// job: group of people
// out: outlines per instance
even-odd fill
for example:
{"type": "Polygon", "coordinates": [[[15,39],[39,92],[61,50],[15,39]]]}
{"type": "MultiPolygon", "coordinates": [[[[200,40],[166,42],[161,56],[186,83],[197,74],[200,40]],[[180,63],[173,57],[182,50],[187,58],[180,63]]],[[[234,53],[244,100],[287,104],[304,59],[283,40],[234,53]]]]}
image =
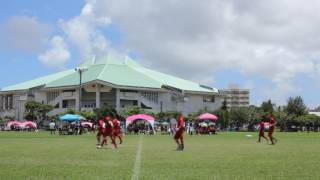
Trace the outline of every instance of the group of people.
{"type": "Polygon", "coordinates": [[[97,140],[97,144],[96,147],[100,149],[101,147],[102,149],[104,145],[107,145],[107,141],[108,137],[111,139],[112,143],[117,150],[117,147],[116,138],[119,138],[120,142],[121,145],[123,141],[122,139],[121,124],[119,119],[120,119],[118,114],[116,114],[113,116],[112,116],[109,114],[108,114],[103,118],[105,119],[100,119],[98,122],[98,131],[96,136],[97,140]],[[102,136],[102,141],[101,139],[102,136]]]}
{"type": "MultiPolygon", "coordinates": [[[[111,140],[114,147],[115,148],[117,148],[117,145],[116,138],[119,138],[120,142],[121,145],[123,141],[122,139],[121,124],[119,120],[119,116],[117,114],[113,116],[109,114],[104,117],[104,119],[100,119],[98,123],[98,132],[96,137],[97,139],[97,148],[102,148],[103,146],[108,144],[107,142],[108,136],[111,140]]],[[[272,145],[276,144],[277,140],[273,135],[276,125],[276,121],[275,117],[271,114],[269,114],[268,119],[268,123],[265,119],[259,123],[259,131],[258,142],[261,142],[261,138],[263,138],[269,142],[270,139],[272,145]],[[265,130],[267,126],[268,128],[268,137],[265,136],[265,130]]],[[[185,146],[184,145],[184,132],[186,129],[186,124],[183,116],[181,115],[180,115],[177,122],[175,130],[174,139],[177,145],[177,151],[183,151],[185,146]]]]}
{"type": "Polygon", "coordinates": [[[150,133],[148,134],[153,134],[153,129],[150,124],[144,121],[140,121],[138,120],[133,123],[130,123],[127,128],[128,135],[129,134],[145,134],[150,133]]]}
{"type": "MultiPolygon", "coordinates": [[[[116,150],[118,148],[116,140],[118,138],[120,142],[118,143],[121,144],[123,143],[121,128],[121,122],[120,124],[118,113],[113,116],[111,114],[107,114],[104,118],[99,120],[97,125],[97,129],[98,131],[96,136],[97,142],[96,147],[99,149],[103,148],[104,146],[108,144],[108,139],[109,137],[113,145],[116,150]]],[[[184,149],[184,140],[183,136],[185,129],[185,125],[184,116],[180,115],[177,122],[176,131],[174,137],[175,142],[176,142],[178,147],[177,148],[178,151],[183,151],[184,149]]]]}
{"type": "Polygon", "coordinates": [[[270,113],[269,116],[269,122],[267,122],[264,120],[262,120],[259,124],[259,129],[258,142],[261,142],[261,138],[263,138],[267,141],[271,140],[271,145],[276,145],[274,144],[278,141],[277,140],[273,135],[275,129],[276,123],[275,117],[270,113]],[[268,137],[265,136],[265,131],[267,125],[269,127],[268,130],[268,137]]]}
{"type": "Polygon", "coordinates": [[[49,124],[49,129],[51,136],[53,133],[54,135],[57,129],[59,133],[59,135],[81,135],[84,133],[88,132],[91,128],[86,127],[81,124],[82,123],[78,121],[70,123],[68,122],[58,122],[58,126],[52,119],[49,124]]]}

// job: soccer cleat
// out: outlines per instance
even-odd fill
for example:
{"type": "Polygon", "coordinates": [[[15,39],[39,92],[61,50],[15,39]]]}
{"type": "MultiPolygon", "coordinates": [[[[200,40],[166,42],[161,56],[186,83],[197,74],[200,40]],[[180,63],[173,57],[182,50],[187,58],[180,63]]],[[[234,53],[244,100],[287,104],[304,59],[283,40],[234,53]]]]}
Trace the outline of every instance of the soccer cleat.
{"type": "Polygon", "coordinates": [[[101,145],[97,145],[96,147],[97,149],[101,149],[103,147],[101,145]]]}
{"type": "Polygon", "coordinates": [[[182,144],[180,149],[181,149],[182,152],[184,149],[184,144],[182,144]]]}

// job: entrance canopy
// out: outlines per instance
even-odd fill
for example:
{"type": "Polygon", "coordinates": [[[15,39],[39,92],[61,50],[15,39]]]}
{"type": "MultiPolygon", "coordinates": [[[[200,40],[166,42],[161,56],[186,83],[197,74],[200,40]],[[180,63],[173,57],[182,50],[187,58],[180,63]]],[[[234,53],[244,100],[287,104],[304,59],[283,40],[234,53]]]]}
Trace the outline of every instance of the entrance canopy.
{"type": "Polygon", "coordinates": [[[92,128],[93,124],[94,123],[88,122],[81,122],[82,127],[83,126],[86,126],[92,128]]]}
{"type": "Polygon", "coordinates": [[[199,118],[196,119],[204,120],[208,120],[217,121],[218,119],[218,117],[212,114],[208,113],[205,113],[203,114],[197,117],[199,118]]]}
{"type": "Polygon", "coordinates": [[[131,123],[132,123],[137,120],[144,120],[150,123],[153,129],[154,129],[155,119],[154,117],[144,114],[136,114],[138,115],[133,115],[126,118],[126,126],[127,126],[131,123]]]}
{"type": "Polygon", "coordinates": [[[37,124],[35,122],[29,121],[19,122],[21,121],[10,121],[7,123],[7,127],[15,126],[19,126],[21,128],[31,127],[32,128],[37,128],[37,124]]]}
{"type": "Polygon", "coordinates": [[[85,120],[85,118],[79,115],[69,114],[67,114],[59,118],[60,121],[74,122],[75,121],[85,120]]]}
{"type": "Polygon", "coordinates": [[[22,122],[21,124],[24,128],[25,127],[37,128],[37,126],[35,122],[29,121],[24,121],[26,122],[22,122]]]}

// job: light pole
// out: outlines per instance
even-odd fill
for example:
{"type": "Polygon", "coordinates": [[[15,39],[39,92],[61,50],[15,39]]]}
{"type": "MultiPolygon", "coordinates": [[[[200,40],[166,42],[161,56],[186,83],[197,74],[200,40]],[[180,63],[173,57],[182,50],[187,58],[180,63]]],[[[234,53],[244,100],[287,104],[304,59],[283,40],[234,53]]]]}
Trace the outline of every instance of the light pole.
{"type": "Polygon", "coordinates": [[[75,68],[75,72],[76,70],[79,74],[80,79],[79,80],[79,104],[78,111],[81,112],[82,100],[82,75],[86,70],[87,72],[87,68],[83,67],[79,67],[81,68],[75,68]]]}

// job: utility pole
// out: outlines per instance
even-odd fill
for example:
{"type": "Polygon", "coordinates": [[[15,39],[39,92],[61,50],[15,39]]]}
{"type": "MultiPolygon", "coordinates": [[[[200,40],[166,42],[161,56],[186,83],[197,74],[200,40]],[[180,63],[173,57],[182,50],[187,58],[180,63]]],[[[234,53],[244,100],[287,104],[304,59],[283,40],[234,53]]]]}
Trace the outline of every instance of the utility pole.
{"type": "Polygon", "coordinates": [[[79,80],[79,104],[78,111],[81,112],[82,102],[82,76],[85,71],[87,71],[87,68],[81,67],[79,68],[75,68],[75,72],[76,70],[79,74],[80,79],[79,80]]]}

